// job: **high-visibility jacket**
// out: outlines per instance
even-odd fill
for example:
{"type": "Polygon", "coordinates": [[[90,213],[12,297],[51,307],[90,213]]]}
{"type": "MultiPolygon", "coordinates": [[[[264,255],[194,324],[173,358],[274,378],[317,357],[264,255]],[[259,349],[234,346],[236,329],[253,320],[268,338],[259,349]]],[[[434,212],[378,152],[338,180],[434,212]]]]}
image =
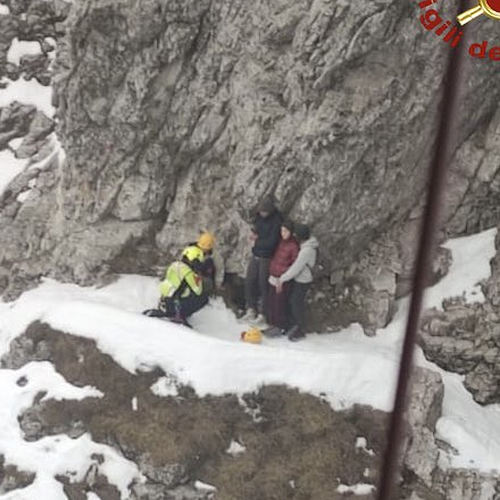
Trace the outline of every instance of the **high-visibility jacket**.
{"type": "Polygon", "coordinates": [[[193,293],[199,296],[202,292],[202,280],[201,276],[195,273],[193,269],[183,262],[179,261],[176,261],[167,268],[164,280],[160,283],[160,292],[162,298],[185,298],[189,296],[193,293]]]}

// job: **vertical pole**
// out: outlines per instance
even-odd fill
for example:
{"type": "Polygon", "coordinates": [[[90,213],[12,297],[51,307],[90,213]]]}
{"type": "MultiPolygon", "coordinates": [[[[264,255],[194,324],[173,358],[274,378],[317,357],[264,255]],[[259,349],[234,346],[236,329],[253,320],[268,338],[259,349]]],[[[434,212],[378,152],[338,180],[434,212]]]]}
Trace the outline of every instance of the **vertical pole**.
{"type": "MultiPolygon", "coordinates": [[[[423,218],[419,244],[414,270],[412,293],[403,346],[394,406],[391,417],[387,443],[378,491],[377,500],[392,500],[400,464],[404,416],[408,398],[414,350],[424,292],[432,261],[434,244],[440,220],[440,207],[444,189],[446,169],[450,158],[455,134],[455,125],[458,120],[458,110],[461,73],[465,56],[467,42],[463,39],[456,48],[447,47],[450,53],[445,79],[440,114],[440,118],[434,153],[429,174],[427,200],[423,218]]],[[[464,11],[466,2],[462,0],[460,13],[464,11]]]]}

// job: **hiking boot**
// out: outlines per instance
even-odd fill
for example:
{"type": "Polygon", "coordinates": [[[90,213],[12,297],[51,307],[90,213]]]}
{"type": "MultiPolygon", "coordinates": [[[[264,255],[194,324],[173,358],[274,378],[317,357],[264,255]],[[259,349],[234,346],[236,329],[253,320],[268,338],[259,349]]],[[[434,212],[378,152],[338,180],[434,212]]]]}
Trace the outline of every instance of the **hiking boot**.
{"type": "Polygon", "coordinates": [[[156,318],[160,317],[160,318],[165,316],[164,312],[158,309],[149,309],[144,311],[143,310],[142,314],[149,317],[154,317],[156,318]]]}
{"type": "Polygon", "coordinates": [[[263,335],[270,338],[275,338],[280,337],[284,334],[284,330],[281,328],[276,326],[272,326],[263,330],[263,335]]]}
{"type": "Polygon", "coordinates": [[[295,325],[289,329],[286,333],[287,336],[290,341],[296,341],[301,339],[305,337],[304,333],[300,331],[299,325],[295,325]]]}
{"type": "Polygon", "coordinates": [[[252,308],[248,308],[246,312],[240,319],[242,321],[254,321],[257,317],[257,313],[255,309],[252,308]]]}

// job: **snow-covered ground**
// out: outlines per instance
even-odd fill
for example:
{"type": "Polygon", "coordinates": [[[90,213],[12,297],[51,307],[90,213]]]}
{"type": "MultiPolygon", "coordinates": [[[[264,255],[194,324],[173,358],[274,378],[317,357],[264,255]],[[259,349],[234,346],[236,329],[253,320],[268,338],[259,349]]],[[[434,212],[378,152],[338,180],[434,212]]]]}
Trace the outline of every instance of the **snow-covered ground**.
{"type": "Polygon", "coordinates": [[[28,105],[32,105],[44,113],[49,117],[54,117],[55,109],[51,104],[52,92],[52,88],[42,85],[34,79],[26,81],[22,77],[15,81],[8,81],[8,86],[0,92],[0,107],[6,107],[15,101],[28,105]]]}
{"type": "MultiPolygon", "coordinates": [[[[160,365],[167,374],[150,389],[161,395],[175,395],[175,383],[191,384],[199,395],[232,393],[243,394],[265,384],[285,384],[326,398],[334,408],[346,408],[358,402],[388,411],[391,407],[408,301],[402,300],[393,322],[372,338],[366,337],[357,324],[337,334],[310,334],[302,342],[292,343],[285,339],[265,339],[261,345],[244,344],[238,339],[244,327],[219,299],[192,317],[193,330],[157,319],[143,316],[139,312],[156,304],[158,281],[150,277],[121,276],[118,281],[103,288],[87,288],[46,280],[38,288],[25,293],[14,303],[0,303],[0,356],[8,351],[9,342],[24,331],[27,325],[38,318],[55,328],[96,340],[98,347],[129,371],[160,365]]],[[[8,498],[35,498],[49,487],[55,494],[49,498],[64,498],[56,481],[50,479],[55,472],[72,471],[80,478],[90,465],[93,446],[87,435],[74,441],[62,436],[50,437],[48,446],[24,442],[16,417],[19,412],[30,405],[37,391],[46,389],[48,397],[68,398],[99,397],[94,388],[76,389],[61,379],[49,363],[33,363],[16,371],[0,370],[0,393],[7,411],[0,412],[0,454],[23,469],[37,472],[37,482],[28,488],[25,496],[0,496],[2,500],[8,498]],[[23,375],[30,382],[24,386],[15,384],[23,375]],[[68,452],[73,460],[64,458],[68,452]]],[[[500,470],[500,405],[481,406],[475,403],[463,385],[461,376],[443,371],[425,359],[421,350],[417,349],[417,363],[441,373],[445,384],[444,413],[438,423],[438,436],[458,450],[458,455],[443,456],[443,465],[470,467],[485,471],[500,470]]],[[[454,262],[447,277],[427,293],[427,305],[440,307],[443,298],[464,294],[469,301],[482,301],[483,297],[477,283],[490,275],[489,261],[494,254],[495,229],[477,235],[450,241],[447,245],[453,252],[454,262]]],[[[110,449],[106,449],[106,463],[110,470],[110,481],[125,491],[127,482],[138,474],[134,466],[119,457],[110,449]]]]}
{"type": "Polygon", "coordinates": [[[7,61],[18,66],[22,57],[26,55],[37,55],[42,53],[40,43],[37,41],[20,41],[16,38],[14,38],[11,43],[11,44],[7,53],[7,61]]]}

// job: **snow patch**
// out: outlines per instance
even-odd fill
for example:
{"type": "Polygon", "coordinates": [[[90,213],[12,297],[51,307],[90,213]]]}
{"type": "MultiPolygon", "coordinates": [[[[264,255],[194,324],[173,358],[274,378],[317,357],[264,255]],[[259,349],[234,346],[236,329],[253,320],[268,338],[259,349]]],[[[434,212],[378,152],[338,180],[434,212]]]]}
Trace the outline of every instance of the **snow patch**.
{"type": "Polygon", "coordinates": [[[7,5],[0,4],[0,16],[5,16],[10,14],[10,10],[7,5]]]}
{"type": "Polygon", "coordinates": [[[368,484],[364,483],[360,483],[352,486],[349,486],[341,484],[337,487],[336,491],[342,494],[351,493],[355,495],[367,495],[375,491],[375,486],[368,484]]]}
{"type": "Polygon", "coordinates": [[[239,443],[238,441],[232,440],[226,452],[228,454],[235,456],[239,454],[243,453],[246,451],[246,447],[239,443]]]}
{"type": "Polygon", "coordinates": [[[360,450],[371,456],[375,456],[375,452],[371,449],[367,449],[367,442],[366,438],[362,437],[357,437],[356,439],[355,448],[356,450],[360,450]]]}
{"type": "Polygon", "coordinates": [[[442,310],[442,301],[452,296],[462,296],[470,303],[478,302],[482,303],[485,299],[481,289],[480,282],[490,277],[491,273],[490,260],[495,256],[496,252],[494,240],[498,229],[494,228],[475,235],[457,238],[447,241],[443,246],[452,252],[453,260],[448,274],[436,285],[427,289],[425,297],[425,308],[435,307],[442,310]]]}
{"type": "Polygon", "coordinates": [[[248,415],[252,418],[253,422],[258,423],[262,422],[263,419],[260,413],[260,408],[257,404],[255,408],[251,408],[246,401],[241,395],[238,395],[238,400],[239,404],[243,407],[244,413],[248,415]]]}
{"type": "Polygon", "coordinates": [[[178,396],[178,391],[175,379],[169,376],[160,377],[151,387],[150,390],[156,395],[162,397],[166,397],[171,396],[175,397],[178,396]]]}
{"type": "Polygon", "coordinates": [[[35,41],[19,41],[18,38],[14,38],[7,53],[7,61],[18,66],[22,57],[26,55],[36,55],[42,53],[40,43],[35,41]]]}
{"type": "Polygon", "coordinates": [[[23,138],[14,138],[16,139],[12,139],[8,144],[9,148],[10,148],[15,151],[15,150],[19,149],[18,148],[21,144],[23,140],[23,138]]]}
{"type": "Polygon", "coordinates": [[[216,492],[217,490],[217,488],[211,485],[198,480],[194,483],[195,488],[200,491],[211,492],[216,492]]]}
{"type": "Polygon", "coordinates": [[[36,186],[37,180],[36,178],[32,178],[28,183],[28,189],[27,189],[23,191],[17,196],[16,200],[21,203],[25,202],[29,197],[31,193],[36,186]]]}
{"type": "Polygon", "coordinates": [[[0,90],[0,107],[6,107],[15,101],[27,105],[33,105],[40,111],[44,113],[50,118],[54,117],[55,109],[51,104],[52,94],[52,88],[40,84],[34,79],[27,81],[22,78],[15,81],[8,80],[8,87],[0,90]]]}

